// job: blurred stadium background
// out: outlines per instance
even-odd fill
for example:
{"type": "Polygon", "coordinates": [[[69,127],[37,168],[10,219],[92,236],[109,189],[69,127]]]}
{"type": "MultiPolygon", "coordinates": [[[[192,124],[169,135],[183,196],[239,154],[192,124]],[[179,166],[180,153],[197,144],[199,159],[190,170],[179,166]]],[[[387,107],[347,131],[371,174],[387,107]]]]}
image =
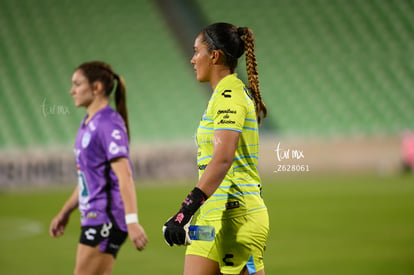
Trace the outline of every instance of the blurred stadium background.
{"type": "MultiPolygon", "coordinates": [[[[85,111],[74,107],[69,92],[73,69],[86,60],[104,60],[126,79],[131,132],[131,153],[138,187],[143,182],[158,185],[170,182],[194,182],[196,178],[194,133],[209,97],[209,86],[197,83],[190,63],[193,40],[204,25],[220,21],[250,27],[255,31],[261,89],[270,114],[262,126],[260,170],[269,183],[288,182],[297,177],[303,182],[329,176],[336,182],[346,175],[374,175],[389,183],[397,183],[403,160],[402,137],[414,129],[414,2],[410,0],[289,1],[285,0],[213,0],[101,1],[61,0],[0,0],[0,154],[0,186],[5,203],[11,190],[14,196],[34,186],[51,187],[72,185],[76,180],[72,148],[76,132],[85,111]],[[290,165],[301,165],[310,171],[284,171],[290,165]],[[277,158],[289,151],[288,159],[277,158]],[[303,157],[299,158],[292,152],[301,152],[303,157]]],[[[244,61],[240,61],[238,74],[245,79],[244,61]]],[[[394,274],[414,274],[414,268],[406,272],[394,274]]],[[[3,209],[3,230],[7,212],[3,209]]],[[[4,250],[0,255],[0,261],[5,261],[4,250]]],[[[365,178],[351,181],[365,183],[365,178]]],[[[413,183],[411,177],[402,184],[413,183]]],[[[409,232],[414,233],[411,222],[409,232]]],[[[405,191],[412,194],[412,188],[405,191]]]]}

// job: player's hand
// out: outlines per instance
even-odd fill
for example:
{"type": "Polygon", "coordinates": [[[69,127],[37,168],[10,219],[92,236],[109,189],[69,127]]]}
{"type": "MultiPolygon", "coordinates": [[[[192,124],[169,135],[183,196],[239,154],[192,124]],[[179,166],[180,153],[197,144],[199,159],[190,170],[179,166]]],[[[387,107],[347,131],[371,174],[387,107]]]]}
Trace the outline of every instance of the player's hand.
{"type": "Polygon", "coordinates": [[[179,212],[168,220],[164,225],[163,228],[164,239],[169,246],[173,246],[174,244],[179,245],[190,245],[191,241],[189,237],[188,230],[193,216],[189,214],[186,218],[183,213],[179,212]]]}
{"type": "Polygon", "coordinates": [[[128,234],[131,241],[137,250],[142,251],[145,247],[148,241],[148,239],[143,227],[140,224],[136,223],[130,223],[132,224],[128,224],[128,234]]]}
{"type": "Polygon", "coordinates": [[[69,215],[65,215],[61,213],[60,213],[52,219],[49,229],[49,232],[52,237],[58,237],[64,234],[65,228],[69,220],[69,215]]]}
{"type": "Polygon", "coordinates": [[[178,213],[171,218],[164,224],[163,229],[164,238],[167,244],[171,246],[175,244],[180,245],[188,245],[192,243],[189,237],[188,230],[192,218],[195,213],[199,208],[208,198],[206,194],[202,190],[197,187],[195,187],[188,195],[182,203],[181,207],[178,213]]]}

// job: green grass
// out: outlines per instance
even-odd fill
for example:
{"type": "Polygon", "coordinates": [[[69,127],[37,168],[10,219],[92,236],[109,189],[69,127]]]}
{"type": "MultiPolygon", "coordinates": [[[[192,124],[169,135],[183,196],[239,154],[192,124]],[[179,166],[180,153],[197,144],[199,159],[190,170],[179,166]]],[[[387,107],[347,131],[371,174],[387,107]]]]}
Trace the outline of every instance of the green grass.
{"type": "MultiPolygon", "coordinates": [[[[414,181],[412,177],[394,177],[358,176],[339,177],[330,176],[316,177],[307,175],[299,177],[288,176],[264,179],[264,197],[269,209],[271,224],[271,231],[265,255],[266,274],[319,274],[323,275],[340,274],[376,274],[414,274],[414,181]]],[[[50,221],[72,190],[59,188],[16,191],[4,191],[0,193],[0,274],[72,274],[76,247],[79,235],[79,214],[74,214],[64,236],[58,239],[50,238],[47,231],[50,221]]],[[[163,241],[161,228],[166,219],[175,213],[184,197],[191,188],[191,184],[162,185],[158,184],[137,185],[140,213],[140,219],[146,230],[150,240],[144,252],[135,251],[129,241],[123,246],[115,265],[114,274],[182,274],[184,247],[168,247],[163,241]]]]}

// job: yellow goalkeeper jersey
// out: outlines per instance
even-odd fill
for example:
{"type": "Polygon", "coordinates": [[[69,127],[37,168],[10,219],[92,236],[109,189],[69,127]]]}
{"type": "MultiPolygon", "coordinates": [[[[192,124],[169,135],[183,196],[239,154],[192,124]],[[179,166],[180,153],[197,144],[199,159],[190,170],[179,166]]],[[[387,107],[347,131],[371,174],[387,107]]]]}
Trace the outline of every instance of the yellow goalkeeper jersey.
{"type": "Polygon", "coordinates": [[[209,101],[208,105],[200,122],[197,132],[197,143],[198,147],[197,158],[200,179],[213,155],[213,147],[215,142],[220,142],[220,140],[214,140],[214,132],[217,130],[228,130],[240,132],[240,137],[232,165],[227,174],[218,188],[212,196],[201,206],[198,219],[214,220],[230,218],[256,211],[267,210],[261,196],[261,180],[257,171],[259,145],[258,126],[255,109],[255,104],[243,82],[238,78],[236,74],[231,74],[222,79],[218,84],[209,101]]]}

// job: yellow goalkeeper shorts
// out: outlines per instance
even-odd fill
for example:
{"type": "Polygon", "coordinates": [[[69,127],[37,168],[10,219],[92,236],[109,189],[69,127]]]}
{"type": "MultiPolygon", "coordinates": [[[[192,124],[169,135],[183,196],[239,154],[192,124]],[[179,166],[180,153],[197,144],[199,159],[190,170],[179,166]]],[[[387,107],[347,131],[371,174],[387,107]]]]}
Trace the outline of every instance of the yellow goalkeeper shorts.
{"type": "Polygon", "coordinates": [[[191,245],[187,247],[186,255],[196,255],[210,259],[219,263],[221,273],[226,274],[239,274],[246,265],[250,275],[264,269],[263,257],[265,246],[269,231],[269,219],[267,209],[237,217],[230,219],[209,221],[201,219],[197,219],[195,225],[212,225],[215,229],[216,235],[214,241],[192,241],[191,245]]]}

